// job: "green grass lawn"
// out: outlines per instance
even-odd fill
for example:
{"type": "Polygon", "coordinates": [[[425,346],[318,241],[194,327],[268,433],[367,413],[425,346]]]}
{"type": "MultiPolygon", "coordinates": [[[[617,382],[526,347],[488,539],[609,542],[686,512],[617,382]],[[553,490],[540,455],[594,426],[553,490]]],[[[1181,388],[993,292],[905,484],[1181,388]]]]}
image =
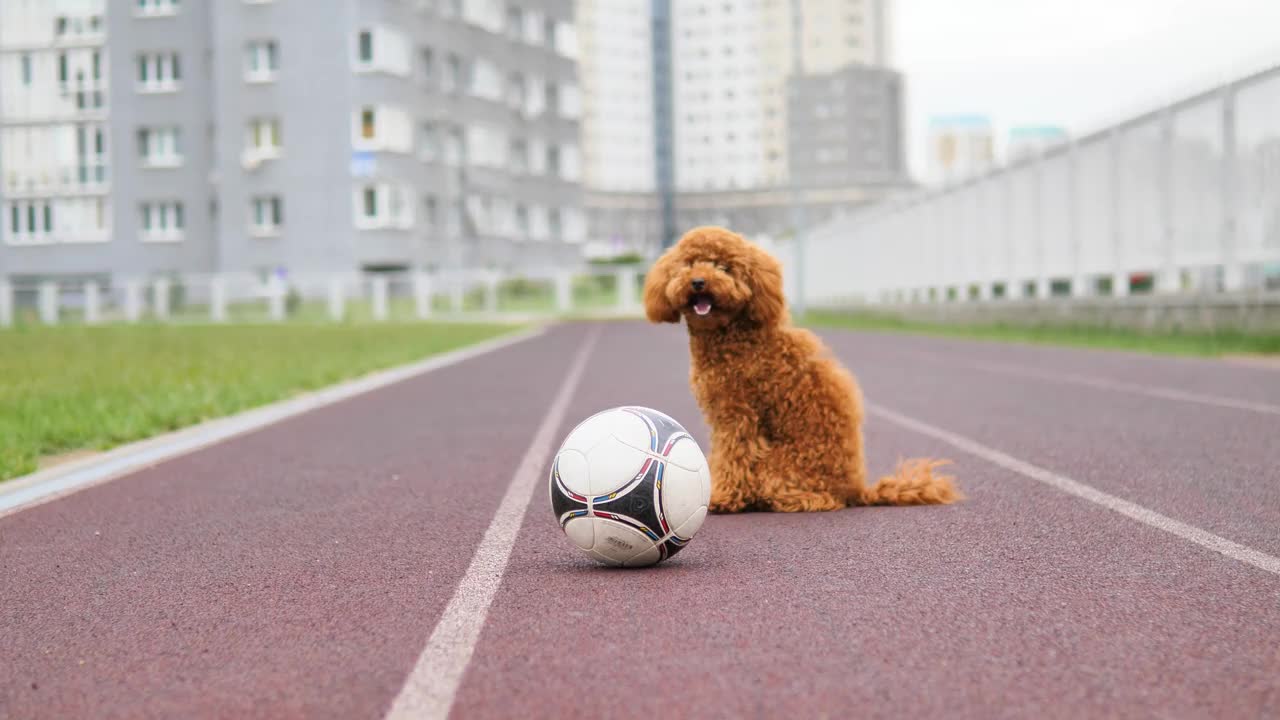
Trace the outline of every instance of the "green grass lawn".
{"type": "Polygon", "coordinates": [[[1280,354],[1280,334],[1248,334],[1235,331],[1212,333],[1188,332],[1159,332],[1147,333],[1129,330],[1094,327],[1020,326],[996,324],[972,325],[920,322],[883,315],[857,312],[814,311],[804,317],[801,324],[812,326],[947,336],[980,340],[1063,345],[1153,353],[1202,356],[1217,356],[1229,354],[1280,354]]]}
{"type": "Polygon", "coordinates": [[[514,326],[466,324],[367,324],[310,325],[293,323],[276,325],[171,325],[27,327],[0,331],[0,481],[31,472],[41,457],[81,449],[104,449],[270,402],[379,369],[408,362],[512,331],[514,326]]]}

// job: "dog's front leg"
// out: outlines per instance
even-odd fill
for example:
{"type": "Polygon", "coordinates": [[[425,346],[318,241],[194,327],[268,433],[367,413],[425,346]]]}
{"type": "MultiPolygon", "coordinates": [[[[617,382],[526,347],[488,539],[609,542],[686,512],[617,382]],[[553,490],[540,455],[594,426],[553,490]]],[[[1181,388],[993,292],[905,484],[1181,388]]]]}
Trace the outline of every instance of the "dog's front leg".
{"type": "Polygon", "coordinates": [[[727,513],[741,512],[755,501],[758,487],[756,468],[767,451],[767,442],[760,432],[755,414],[745,407],[739,407],[712,419],[711,453],[709,463],[712,481],[712,490],[709,508],[712,513],[727,513]]]}

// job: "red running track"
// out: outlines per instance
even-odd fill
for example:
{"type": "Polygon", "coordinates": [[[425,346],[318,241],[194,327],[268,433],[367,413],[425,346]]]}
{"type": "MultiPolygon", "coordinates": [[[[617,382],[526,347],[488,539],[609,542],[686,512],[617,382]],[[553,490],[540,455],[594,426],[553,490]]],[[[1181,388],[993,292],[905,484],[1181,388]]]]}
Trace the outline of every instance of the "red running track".
{"type": "MultiPolygon", "coordinates": [[[[635,572],[599,569],[561,538],[539,483],[453,703],[453,717],[1098,717],[1280,717],[1280,576],[1038,482],[872,414],[867,431],[872,469],[884,471],[901,455],[951,456],[968,500],[954,507],[852,509],[832,514],[713,516],[690,547],[664,566],[635,572]]],[[[683,421],[705,446],[707,434],[687,389],[687,352],[680,328],[621,323],[561,326],[542,336],[240,437],[0,520],[0,717],[382,717],[390,707],[463,575],[574,354],[596,328],[602,333],[556,437],[592,411],[620,404],[650,404],[683,421]]],[[[831,332],[828,339],[878,405],[959,435],[1274,558],[1280,546],[1280,414],[1214,405],[1213,398],[1280,407],[1280,372],[1217,363],[1109,353],[831,332]],[[1201,401],[1146,395],[1139,388],[1181,388],[1201,401]]]]}

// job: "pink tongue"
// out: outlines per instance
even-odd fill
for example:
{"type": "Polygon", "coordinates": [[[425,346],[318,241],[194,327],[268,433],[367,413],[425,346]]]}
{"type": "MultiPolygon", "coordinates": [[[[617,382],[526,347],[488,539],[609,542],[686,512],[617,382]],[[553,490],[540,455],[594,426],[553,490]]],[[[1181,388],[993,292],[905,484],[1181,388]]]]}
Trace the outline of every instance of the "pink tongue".
{"type": "Polygon", "coordinates": [[[700,300],[694,304],[694,309],[697,315],[705,315],[709,313],[712,306],[710,302],[705,300],[700,300]]]}

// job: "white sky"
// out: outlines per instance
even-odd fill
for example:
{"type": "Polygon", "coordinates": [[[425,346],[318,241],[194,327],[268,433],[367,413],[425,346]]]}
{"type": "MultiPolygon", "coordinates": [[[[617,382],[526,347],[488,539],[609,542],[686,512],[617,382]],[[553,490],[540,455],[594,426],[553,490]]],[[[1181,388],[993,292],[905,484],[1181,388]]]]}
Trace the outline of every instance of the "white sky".
{"type": "Polygon", "coordinates": [[[1060,125],[1077,136],[1212,86],[1215,82],[1261,68],[1268,63],[1280,64],[1280,0],[894,0],[894,65],[906,74],[907,155],[915,176],[922,177],[926,127],[931,115],[978,114],[990,116],[996,126],[998,150],[1010,125],[1060,125]]]}

